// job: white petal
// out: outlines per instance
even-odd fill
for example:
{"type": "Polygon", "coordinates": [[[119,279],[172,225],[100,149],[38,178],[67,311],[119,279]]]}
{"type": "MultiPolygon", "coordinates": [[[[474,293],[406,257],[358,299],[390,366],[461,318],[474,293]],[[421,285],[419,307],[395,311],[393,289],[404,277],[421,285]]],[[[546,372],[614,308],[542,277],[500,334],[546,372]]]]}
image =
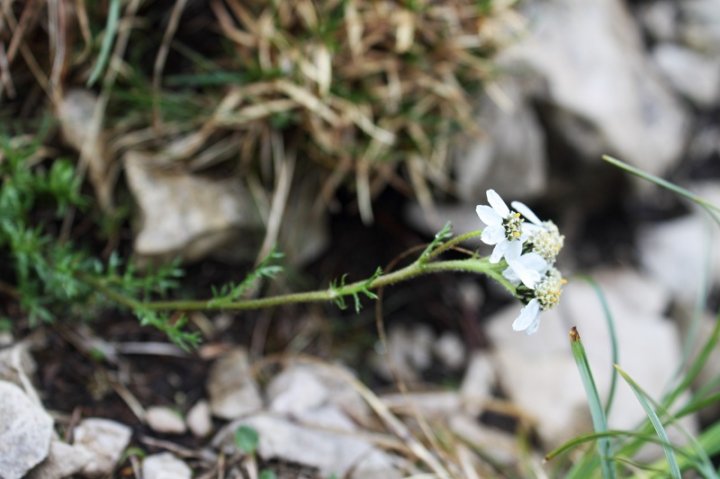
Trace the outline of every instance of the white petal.
{"type": "Polygon", "coordinates": [[[508,262],[509,263],[520,258],[522,250],[522,242],[518,241],[509,241],[506,247],[504,254],[505,257],[508,262]]]}
{"type": "Polygon", "coordinates": [[[525,286],[531,289],[535,289],[535,287],[541,278],[541,274],[537,271],[529,269],[519,268],[511,265],[518,275],[525,286]]]}
{"type": "Polygon", "coordinates": [[[503,276],[514,286],[518,286],[520,283],[520,279],[512,268],[508,267],[503,272],[503,276]]]}
{"type": "Polygon", "coordinates": [[[492,189],[486,191],[486,195],[489,203],[496,212],[503,218],[509,217],[510,212],[509,208],[499,195],[492,189]]]}
{"type": "Polygon", "coordinates": [[[527,305],[522,308],[519,315],[512,324],[513,331],[522,331],[527,329],[533,325],[539,314],[540,310],[540,305],[538,299],[532,299],[527,305]]]}
{"type": "Polygon", "coordinates": [[[533,334],[538,330],[540,323],[541,316],[538,314],[533,322],[526,330],[526,334],[529,335],[533,334]]]}
{"type": "Polygon", "coordinates": [[[535,225],[542,226],[542,222],[532,210],[523,203],[516,201],[511,202],[512,207],[535,225]]]}
{"type": "Polygon", "coordinates": [[[476,212],[482,222],[489,226],[496,225],[502,225],[503,218],[492,208],[486,205],[478,205],[476,208],[476,212]]]}
{"type": "Polygon", "coordinates": [[[495,264],[499,262],[505,254],[509,243],[508,241],[500,241],[495,247],[489,259],[490,263],[495,264]]]}
{"type": "Polygon", "coordinates": [[[505,233],[504,228],[500,225],[492,225],[484,229],[481,236],[481,240],[486,244],[493,245],[505,240],[505,233]]]}
{"type": "Polygon", "coordinates": [[[524,269],[534,270],[542,274],[546,272],[548,265],[547,261],[541,256],[537,253],[532,252],[523,255],[516,260],[521,264],[524,269]]]}

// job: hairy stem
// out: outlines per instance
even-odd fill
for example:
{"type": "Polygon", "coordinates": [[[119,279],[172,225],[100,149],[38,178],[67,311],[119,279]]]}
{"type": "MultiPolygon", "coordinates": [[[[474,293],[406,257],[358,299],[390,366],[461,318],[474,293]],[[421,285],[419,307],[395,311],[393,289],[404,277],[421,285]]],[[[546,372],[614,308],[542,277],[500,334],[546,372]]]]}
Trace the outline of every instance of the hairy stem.
{"type": "Polygon", "coordinates": [[[83,278],[108,298],[131,309],[141,309],[158,311],[165,310],[193,311],[202,310],[251,310],[275,307],[290,304],[333,301],[339,298],[350,297],[409,280],[422,275],[445,272],[465,272],[485,274],[504,286],[514,296],[517,290],[502,275],[503,264],[492,264],[485,258],[472,257],[467,259],[439,261],[424,263],[416,261],[405,267],[396,271],[348,284],[315,291],[287,294],[255,299],[248,299],[218,304],[210,300],[193,300],[139,301],[124,295],[91,278],[83,278]]]}

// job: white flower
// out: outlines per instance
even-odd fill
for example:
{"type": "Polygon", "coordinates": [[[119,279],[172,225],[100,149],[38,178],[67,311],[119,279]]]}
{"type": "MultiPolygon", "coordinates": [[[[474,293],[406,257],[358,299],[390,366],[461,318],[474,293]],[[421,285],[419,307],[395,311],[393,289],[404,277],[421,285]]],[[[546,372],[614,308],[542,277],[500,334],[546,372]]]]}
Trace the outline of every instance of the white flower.
{"type": "Polygon", "coordinates": [[[541,280],[549,265],[545,259],[537,253],[533,252],[522,254],[522,243],[519,241],[509,241],[505,252],[505,256],[508,266],[503,272],[503,276],[516,286],[521,283],[526,287],[530,289],[535,289],[537,283],[541,280]]]}
{"type": "Polygon", "coordinates": [[[484,205],[477,205],[476,211],[481,221],[488,226],[482,232],[481,240],[488,245],[496,245],[489,259],[490,263],[498,263],[506,253],[509,243],[513,241],[518,241],[522,242],[525,238],[522,229],[522,221],[519,213],[512,212],[498,194],[492,189],[486,191],[486,195],[490,206],[484,205]]]}
{"type": "Polygon", "coordinates": [[[558,270],[554,268],[550,268],[545,274],[541,281],[537,284],[532,297],[522,309],[519,315],[512,324],[513,331],[524,331],[529,335],[537,331],[540,323],[540,313],[553,307],[558,303],[562,292],[562,287],[566,282],[558,270]]]}
{"type": "Polygon", "coordinates": [[[529,207],[519,201],[514,201],[511,206],[531,223],[522,223],[523,234],[531,246],[533,251],[539,254],[550,264],[554,264],[557,257],[564,244],[564,236],[560,234],[556,225],[551,221],[542,222],[529,207]]]}

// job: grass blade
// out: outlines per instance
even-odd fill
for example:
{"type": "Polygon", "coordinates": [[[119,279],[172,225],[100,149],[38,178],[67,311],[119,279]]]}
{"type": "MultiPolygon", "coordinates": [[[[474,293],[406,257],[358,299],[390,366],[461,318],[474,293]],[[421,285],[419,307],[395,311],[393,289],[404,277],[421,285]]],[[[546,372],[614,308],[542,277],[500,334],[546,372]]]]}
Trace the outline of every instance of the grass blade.
{"type": "MultiPolygon", "coordinates": [[[[632,378],[617,365],[614,365],[617,371],[629,385],[643,408],[658,436],[663,442],[669,444],[670,442],[664,427],[653,407],[648,396],[632,378]]],[[[673,448],[663,443],[663,448],[670,470],[671,476],[675,479],[681,479],[681,474],[673,448]]]]}
{"type": "Polygon", "coordinates": [[[109,60],[111,51],[118,29],[121,6],[121,0],[111,0],[110,3],[108,17],[100,52],[98,58],[86,86],[92,86],[98,79],[104,70],[109,60]]]}
{"type": "MultiPolygon", "coordinates": [[[[580,336],[576,328],[574,326],[570,332],[570,337],[572,353],[576,363],[584,386],[593,423],[594,429],[596,433],[605,433],[608,431],[605,411],[602,405],[580,336]]],[[[603,477],[606,479],[615,479],[615,470],[611,458],[611,450],[609,437],[598,438],[598,449],[603,477]]]]}
{"type": "MultiPolygon", "coordinates": [[[[607,325],[611,343],[611,358],[612,364],[619,364],[619,352],[616,329],[613,315],[611,311],[606,297],[599,284],[592,278],[587,275],[584,279],[589,283],[594,290],[601,304],[607,325]]],[[[611,408],[613,403],[616,389],[618,375],[615,368],[611,368],[612,372],[609,390],[605,403],[604,409],[606,417],[610,415],[611,408]]]]}
{"type": "Polygon", "coordinates": [[[608,155],[603,155],[601,159],[629,173],[651,182],[655,184],[671,191],[697,204],[706,210],[716,223],[720,226],[720,208],[712,203],[684,188],[678,186],[666,180],[641,170],[608,155]]]}

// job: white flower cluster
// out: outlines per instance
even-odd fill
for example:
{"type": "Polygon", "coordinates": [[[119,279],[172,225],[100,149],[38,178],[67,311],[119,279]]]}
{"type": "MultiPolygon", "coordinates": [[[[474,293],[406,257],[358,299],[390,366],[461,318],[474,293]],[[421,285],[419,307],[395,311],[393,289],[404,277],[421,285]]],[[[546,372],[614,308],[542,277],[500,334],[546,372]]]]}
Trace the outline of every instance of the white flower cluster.
{"type": "Polygon", "coordinates": [[[540,322],[540,312],[551,308],[558,303],[565,280],[554,266],[558,254],[563,247],[564,239],[557,227],[552,221],[541,221],[529,207],[517,201],[511,202],[512,210],[495,191],[491,189],[486,192],[489,205],[479,205],[476,209],[479,219],[488,226],[483,230],[481,238],[484,243],[495,246],[489,260],[494,265],[504,259],[508,267],[503,272],[503,276],[517,288],[517,293],[525,305],[512,325],[513,329],[531,334],[538,330],[540,322]]]}

